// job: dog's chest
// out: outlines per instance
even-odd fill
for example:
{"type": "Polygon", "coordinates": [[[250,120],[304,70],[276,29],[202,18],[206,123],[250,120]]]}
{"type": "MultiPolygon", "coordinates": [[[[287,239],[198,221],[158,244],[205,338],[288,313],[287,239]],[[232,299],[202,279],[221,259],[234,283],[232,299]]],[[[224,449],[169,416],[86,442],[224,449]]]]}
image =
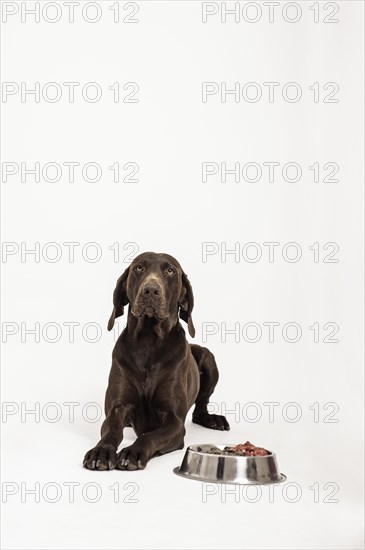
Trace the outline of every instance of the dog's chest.
{"type": "Polygon", "coordinates": [[[157,370],[158,370],[156,365],[153,365],[145,367],[141,375],[141,385],[143,392],[143,393],[147,393],[151,390],[156,386],[156,378],[157,378],[156,374],[157,370]]]}
{"type": "Polygon", "coordinates": [[[158,355],[155,350],[147,349],[146,350],[142,350],[137,359],[139,384],[144,394],[150,393],[152,391],[160,384],[163,379],[163,370],[161,358],[158,355]]]}

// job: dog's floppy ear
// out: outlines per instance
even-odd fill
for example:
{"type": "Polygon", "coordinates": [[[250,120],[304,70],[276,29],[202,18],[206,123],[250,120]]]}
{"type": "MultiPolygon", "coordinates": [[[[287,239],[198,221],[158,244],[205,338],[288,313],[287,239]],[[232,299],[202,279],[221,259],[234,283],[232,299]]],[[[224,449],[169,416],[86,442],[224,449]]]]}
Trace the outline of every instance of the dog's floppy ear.
{"type": "Polygon", "coordinates": [[[186,322],[188,326],[188,330],[191,337],[195,337],[195,330],[191,316],[194,305],[194,300],[192,288],[189,280],[186,274],[183,271],[182,276],[182,287],[183,285],[181,296],[179,301],[180,313],[179,311],[180,318],[186,322]]]}
{"type": "Polygon", "coordinates": [[[113,295],[113,310],[110,318],[108,324],[108,331],[112,330],[116,318],[122,316],[124,313],[124,306],[128,304],[129,302],[126,291],[126,284],[129,272],[129,266],[120,277],[117,281],[115,289],[113,295]]]}

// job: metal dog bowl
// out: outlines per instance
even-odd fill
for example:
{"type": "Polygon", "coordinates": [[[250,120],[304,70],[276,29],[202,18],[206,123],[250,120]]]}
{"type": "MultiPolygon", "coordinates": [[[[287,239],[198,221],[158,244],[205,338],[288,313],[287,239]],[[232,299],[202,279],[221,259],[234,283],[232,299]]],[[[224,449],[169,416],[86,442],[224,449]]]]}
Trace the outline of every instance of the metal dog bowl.
{"type": "Polygon", "coordinates": [[[280,473],[275,454],[268,450],[268,456],[256,456],[252,457],[212,454],[206,453],[213,448],[223,450],[226,445],[200,444],[202,445],[192,445],[187,448],[181,467],[174,468],[174,473],[182,477],[195,480],[216,483],[245,484],[266,484],[282,482],[286,480],[286,476],[280,473]]]}

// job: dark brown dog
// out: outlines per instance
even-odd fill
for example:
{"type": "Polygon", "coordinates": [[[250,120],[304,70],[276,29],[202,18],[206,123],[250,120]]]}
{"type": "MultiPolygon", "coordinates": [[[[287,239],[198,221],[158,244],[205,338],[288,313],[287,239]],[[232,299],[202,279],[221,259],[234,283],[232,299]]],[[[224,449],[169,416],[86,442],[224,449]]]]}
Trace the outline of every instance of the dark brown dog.
{"type": "Polygon", "coordinates": [[[187,413],[194,402],[193,422],[209,428],[229,431],[229,425],[224,416],[208,414],[206,406],[218,380],[218,372],[214,357],[208,349],[187,343],[184,330],[179,322],[179,315],[188,325],[189,334],[194,337],[195,331],[191,316],[193,308],[193,293],[189,280],[176,259],[169,255],[148,252],[139,255],[118,279],[113,296],[114,308],[108,324],[108,331],[113,328],[115,319],[124,314],[124,307],[129,303],[128,320],[127,325],[118,340],[113,351],[112,363],[105,403],[106,418],[101,429],[101,439],[95,447],[86,453],[83,464],[87,469],[102,470],[117,468],[125,470],[143,469],[152,457],[183,448],[185,431],[184,424],[187,413]],[[132,445],[125,448],[117,455],[117,449],[123,438],[123,428],[132,425],[138,437],[132,445]]]}

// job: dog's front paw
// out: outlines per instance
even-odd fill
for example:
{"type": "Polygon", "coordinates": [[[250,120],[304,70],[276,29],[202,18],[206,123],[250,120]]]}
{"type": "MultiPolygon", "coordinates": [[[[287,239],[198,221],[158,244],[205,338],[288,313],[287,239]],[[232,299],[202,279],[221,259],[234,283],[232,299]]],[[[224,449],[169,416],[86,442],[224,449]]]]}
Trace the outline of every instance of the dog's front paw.
{"type": "Polygon", "coordinates": [[[121,450],[122,451],[118,454],[116,468],[123,470],[135,470],[144,469],[147,464],[147,456],[145,452],[134,444],[121,450]]]}
{"type": "Polygon", "coordinates": [[[193,415],[192,421],[198,424],[208,428],[213,429],[224,431],[224,430],[229,431],[230,427],[228,422],[224,416],[206,413],[200,413],[193,415]]]}
{"type": "Polygon", "coordinates": [[[97,446],[87,452],[84,458],[83,462],[83,466],[88,469],[93,470],[111,470],[115,468],[117,460],[117,455],[116,451],[114,447],[110,445],[106,445],[104,446],[97,446]]]}

